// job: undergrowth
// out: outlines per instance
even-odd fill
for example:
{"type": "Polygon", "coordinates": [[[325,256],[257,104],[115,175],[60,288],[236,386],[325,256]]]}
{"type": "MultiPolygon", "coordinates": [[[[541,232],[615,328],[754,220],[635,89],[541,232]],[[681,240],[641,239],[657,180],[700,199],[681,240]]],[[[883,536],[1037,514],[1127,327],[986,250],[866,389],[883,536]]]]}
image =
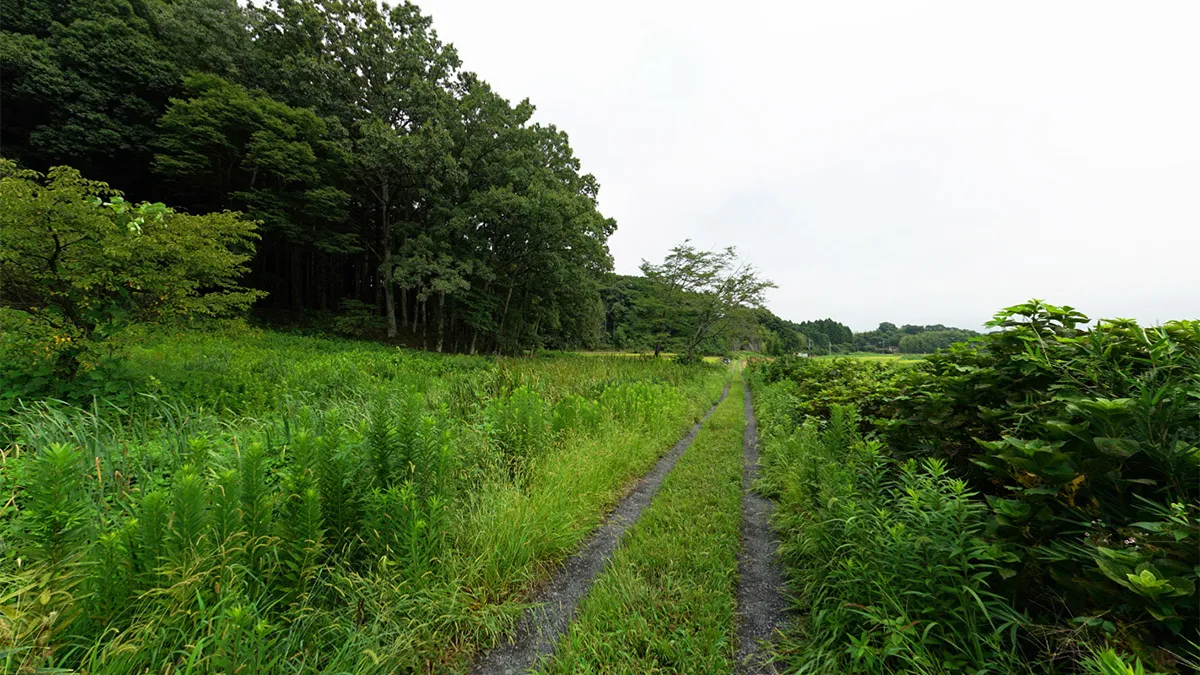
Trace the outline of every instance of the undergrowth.
{"type": "Polygon", "coordinates": [[[38,672],[64,668],[94,673],[442,672],[462,670],[470,653],[497,641],[521,612],[523,594],[593,528],[630,479],[645,471],[710,404],[726,377],[720,368],[588,358],[517,360],[430,356],[375,345],[257,333],[153,337],[130,362],[143,380],[157,382],[156,394],[80,407],[53,401],[20,401],[3,420],[0,532],[0,671],[38,672]]]}

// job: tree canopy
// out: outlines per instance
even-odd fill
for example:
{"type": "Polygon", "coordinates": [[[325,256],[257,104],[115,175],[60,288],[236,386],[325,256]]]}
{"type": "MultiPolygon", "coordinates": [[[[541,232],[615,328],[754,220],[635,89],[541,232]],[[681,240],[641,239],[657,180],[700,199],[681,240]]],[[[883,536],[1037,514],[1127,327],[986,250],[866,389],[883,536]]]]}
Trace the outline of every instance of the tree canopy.
{"type": "Polygon", "coordinates": [[[680,352],[687,356],[748,348],[770,353],[929,350],[961,337],[945,326],[881,326],[858,336],[833,318],[792,323],[764,309],[762,291],[773,286],[728,250],[702,251],[685,242],[660,263],[643,263],[643,278],[614,277],[607,242],[617,225],[598,210],[599,182],[582,169],[564,130],[534,120],[530,100],[511,102],[463,65],[455,48],[441,41],[430,18],[411,3],[379,4],[372,0],[273,0],[241,7],[235,0],[126,0],[86,1],[2,0],[5,21],[0,36],[0,112],[5,124],[0,153],[23,168],[43,172],[64,163],[136,201],[168,202],[182,215],[239,211],[258,224],[259,242],[244,268],[259,311],[292,320],[310,312],[350,308],[380,319],[350,324],[411,345],[453,351],[516,353],[541,347],[609,346],[680,352]]]}
{"type": "Polygon", "coordinates": [[[430,348],[511,353],[530,348],[594,343],[604,319],[598,291],[612,265],[606,243],[616,224],[597,209],[599,183],[583,171],[565,133],[552,125],[532,122],[534,106],[527,100],[512,104],[462,65],[455,49],[439,40],[431,19],[410,2],[389,7],[370,0],[280,0],[244,7],[231,0],[114,0],[102,3],[5,0],[0,49],[0,112],[5,122],[2,153],[25,168],[42,171],[65,162],[135,199],[162,199],[194,214],[237,209],[261,224],[262,241],[249,265],[248,285],[267,293],[257,306],[265,310],[331,310],[351,303],[378,308],[389,336],[430,348]]]}

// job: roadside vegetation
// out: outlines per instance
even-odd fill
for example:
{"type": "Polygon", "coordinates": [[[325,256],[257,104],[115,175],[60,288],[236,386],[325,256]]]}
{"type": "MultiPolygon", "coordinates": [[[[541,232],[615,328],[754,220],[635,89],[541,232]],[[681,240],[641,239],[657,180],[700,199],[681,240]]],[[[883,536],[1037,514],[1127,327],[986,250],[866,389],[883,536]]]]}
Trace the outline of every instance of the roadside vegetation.
{"type": "Polygon", "coordinates": [[[598,524],[606,509],[712,404],[727,379],[725,368],[572,356],[530,360],[436,356],[365,343],[243,331],[151,336],[133,351],[126,366],[137,389],[120,406],[100,401],[82,408],[52,402],[18,403],[4,419],[0,570],[4,617],[0,659],[5,673],[70,667],[88,672],[423,672],[461,669],[472,652],[495,641],[518,617],[524,593],[598,524]]]}
{"type": "Polygon", "coordinates": [[[1200,596],[1200,321],[1179,321],[1148,329],[1126,320],[1102,321],[1090,329],[1079,312],[1034,301],[1003,310],[992,323],[996,331],[906,368],[849,360],[779,360],[756,364],[752,377],[765,445],[762,489],[781,503],[777,521],[800,615],[784,652],[797,672],[890,672],[1186,673],[1200,665],[1200,596]]]}
{"type": "MultiPolygon", "coordinates": [[[[108,0],[104,2],[5,2],[0,60],[4,155],[0,160],[0,673],[435,673],[467,671],[473,657],[507,637],[536,591],[587,538],[628,491],[715,401],[730,377],[723,360],[747,358],[764,440],[761,491],[773,498],[797,613],[778,656],[791,673],[1176,675],[1200,670],[1200,321],[1145,328],[1125,319],[1090,323],[1074,309],[1032,301],[998,313],[987,334],[941,325],[891,324],[860,333],[831,318],[791,322],[763,306],[772,283],[731,247],[705,251],[686,241],[633,276],[615,275],[608,240],[618,225],[599,211],[599,180],[583,171],[564,130],[534,120],[534,103],[506,99],[463,63],[417,6],[361,0],[108,0]]],[[[602,573],[545,672],[725,672],[734,666],[744,397],[736,384],[602,573]]]]}
{"type": "Polygon", "coordinates": [[[655,500],[638,521],[584,601],[569,633],[564,637],[552,662],[540,671],[544,673],[731,673],[736,645],[735,588],[741,514],[742,443],[744,429],[743,388],[738,377],[724,400],[666,479],[655,500]]]}

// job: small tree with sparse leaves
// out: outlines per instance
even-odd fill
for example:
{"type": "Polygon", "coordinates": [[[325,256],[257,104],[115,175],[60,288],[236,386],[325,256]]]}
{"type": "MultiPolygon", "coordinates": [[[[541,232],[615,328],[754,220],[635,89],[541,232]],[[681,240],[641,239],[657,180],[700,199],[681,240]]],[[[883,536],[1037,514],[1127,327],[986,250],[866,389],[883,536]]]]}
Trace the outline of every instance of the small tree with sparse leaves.
{"type": "Polygon", "coordinates": [[[739,258],[735,246],[719,251],[707,251],[698,249],[686,241],[673,248],[662,264],[656,265],[643,261],[641,271],[654,285],[654,292],[641,297],[642,313],[650,322],[656,356],[661,352],[665,338],[671,331],[682,335],[683,352],[681,360],[690,361],[697,359],[697,349],[707,341],[724,336],[733,324],[740,308],[763,306],[765,290],[776,287],[774,283],[763,278],[755,267],[739,258]]]}

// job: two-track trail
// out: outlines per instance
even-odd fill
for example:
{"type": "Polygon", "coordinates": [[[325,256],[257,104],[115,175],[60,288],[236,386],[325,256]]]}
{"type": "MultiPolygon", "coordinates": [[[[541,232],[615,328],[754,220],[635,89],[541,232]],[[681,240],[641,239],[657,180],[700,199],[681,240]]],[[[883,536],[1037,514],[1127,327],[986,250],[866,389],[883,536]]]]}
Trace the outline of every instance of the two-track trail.
{"type": "Polygon", "coordinates": [[[537,596],[509,641],[486,653],[474,665],[472,673],[514,675],[533,671],[555,675],[570,673],[777,673],[770,648],[788,616],[785,588],[778,556],[778,542],[770,525],[773,504],[753,491],[759,471],[757,428],[749,389],[735,370],[734,396],[727,386],[718,403],[654,467],[537,596]]]}
{"type": "Polygon", "coordinates": [[[528,672],[543,658],[552,654],[559,639],[570,625],[580,603],[606,566],[625,534],[639,518],[642,512],[651,502],[665,478],[687,448],[691,445],[704,423],[725,399],[731,388],[727,384],[718,401],[624,498],[577,552],[568,558],[549,582],[531,601],[536,604],[522,617],[508,641],[485,653],[470,669],[476,675],[515,675],[528,672]]]}
{"type": "Polygon", "coordinates": [[[778,672],[769,658],[769,653],[764,644],[774,638],[785,621],[787,606],[783,574],[778,558],[778,542],[769,523],[775,505],[754,491],[753,484],[759,475],[758,465],[759,457],[756,421],[748,385],[744,397],[745,428],[743,445],[744,461],[742,511],[742,547],[738,563],[739,581],[737,595],[739,616],[737,664],[738,673],[765,674],[778,672]]]}

